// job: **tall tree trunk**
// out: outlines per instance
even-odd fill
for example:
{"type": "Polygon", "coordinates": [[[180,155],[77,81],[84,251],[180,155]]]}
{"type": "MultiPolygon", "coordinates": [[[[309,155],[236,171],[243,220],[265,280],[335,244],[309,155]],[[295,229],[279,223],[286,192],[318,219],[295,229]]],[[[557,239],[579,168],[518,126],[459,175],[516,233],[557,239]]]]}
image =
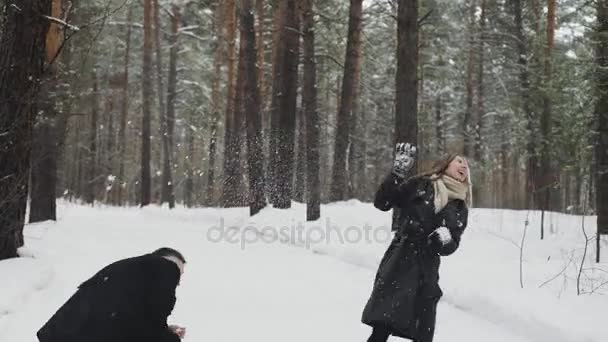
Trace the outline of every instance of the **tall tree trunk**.
{"type": "Polygon", "coordinates": [[[296,137],[297,145],[296,143],[295,178],[293,196],[294,200],[304,203],[305,199],[305,182],[306,154],[305,150],[306,132],[304,113],[302,108],[298,108],[296,122],[296,137]]]}
{"type": "Polygon", "coordinates": [[[256,34],[254,26],[255,19],[253,13],[253,0],[241,0],[241,16],[240,29],[241,39],[244,43],[243,56],[240,56],[244,62],[244,103],[247,132],[247,149],[249,184],[249,199],[250,215],[255,215],[266,206],[263,162],[264,158],[263,151],[263,144],[261,128],[261,106],[260,89],[258,85],[258,71],[256,67],[258,57],[256,45],[256,34]]]}
{"type": "Polygon", "coordinates": [[[417,23],[418,15],[418,0],[411,1],[400,1],[398,5],[398,29],[396,89],[396,112],[395,135],[395,142],[409,142],[417,145],[418,137],[417,110],[417,65],[418,27],[417,23]]]}
{"type": "Polygon", "coordinates": [[[519,67],[519,90],[521,98],[521,105],[523,113],[527,120],[527,126],[529,133],[528,141],[526,145],[527,158],[526,165],[526,200],[525,207],[532,209],[535,205],[534,200],[536,189],[537,158],[536,151],[535,116],[532,107],[530,92],[530,74],[528,62],[528,57],[529,53],[523,23],[523,9],[521,0],[513,0],[512,4],[514,20],[514,35],[516,39],[517,62],[519,67]]]}
{"type": "Polygon", "coordinates": [[[274,22],[272,62],[272,94],[269,112],[270,112],[270,128],[268,153],[269,159],[267,167],[267,173],[268,179],[267,183],[270,201],[273,204],[277,202],[278,192],[277,184],[278,170],[278,142],[280,133],[279,124],[281,112],[280,109],[281,98],[285,95],[282,88],[283,68],[285,48],[285,42],[283,37],[288,1],[280,1],[275,3],[274,22]]]}
{"type": "Polygon", "coordinates": [[[104,190],[105,192],[105,202],[109,204],[111,199],[110,197],[113,192],[114,184],[113,172],[114,156],[115,152],[114,149],[115,138],[114,119],[114,97],[113,90],[109,90],[106,96],[106,111],[105,109],[108,125],[107,125],[106,148],[106,156],[105,160],[106,164],[105,171],[106,178],[105,179],[106,185],[104,190]]]}
{"type": "Polygon", "coordinates": [[[468,157],[472,157],[474,154],[474,138],[473,129],[474,125],[472,124],[474,95],[474,82],[473,71],[475,63],[475,35],[477,34],[476,29],[476,0],[469,0],[468,39],[468,53],[466,75],[466,108],[464,114],[463,137],[464,135],[464,154],[468,157]]]}
{"type": "Polygon", "coordinates": [[[242,136],[246,131],[244,116],[245,117],[244,99],[245,93],[245,55],[244,51],[245,47],[245,43],[243,39],[239,39],[236,85],[235,86],[235,92],[232,115],[230,119],[230,133],[228,137],[230,142],[225,152],[224,162],[224,173],[225,179],[223,193],[224,207],[244,206],[249,203],[248,192],[241,188],[244,186],[243,179],[246,177],[242,171],[245,167],[243,158],[241,158],[243,152],[242,145],[243,141],[242,136]]]}
{"type": "Polygon", "coordinates": [[[151,144],[150,140],[151,130],[151,99],[153,98],[152,79],[152,47],[153,43],[152,36],[152,0],[144,0],[144,36],[142,82],[142,109],[143,113],[142,120],[142,132],[141,161],[140,194],[140,204],[142,207],[150,204],[151,200],[151,172],[150,168],[151,150],[151,144]]]}
{"type": "Polygon", "coordinates": [[[353,81],[353,100],[351,110],[351,120],[349,126],[349,141],[347,166],[346,171],[348,175],[347,184],[347,192],[344,194],[350,198],[358,198],[362,184],[361,180],[365,180],[364,176],[365,170],[363,163],[365,147],[364,148],[365,134],[365,129],[361,126],[364,122],[364,111],[360,111],[361,97],[361,69],[363,61],[362,51],[363,45],[359,43],[357,54],[361,57],[357,59],[357,63],[355,77],[353,81]]]}
{"type": "Polygon", "coordinates": [[[119,149],[118,153],[119,163],[118,184],[116,204],[120,205],[124,205],[124,195],[123,193],[127,187],[127,183],[125,175],[125,162],[126,140],[126,130],[128,114],[129,100],[129,79],[130,57],[131,40],[132,28],[131,23],[132,21],[133,7],[129,5],[127,16],[127,23],[126,44],[124,60],[123,83],[121,107],[121,115],[119,131],[119,149]]]}
{"type": "MultiPolygon", "coordinates": [[[[152,162],[151,197],[151,201],[157,201],[162,204],[163,202],[163,191],[166,191],[163,181],[164,163],[166,158],[164,146],[167,128],[166,123],[165,89],[163,79],[163,73],[162,42],[163,38],[161,16],[161,8],[158,0],[153,0],[152,9],[154,44],[155,63],[156,73],[156,92],[158,100],[158,127],[158,140],[153,136],[151,139],[151,146],[155,146],[160,148],[151,148],[152,158],[152,162]],[[160,145],[156,145],[157,140],[160,145]]],[[[154,126],[154,120],[151,116],[151,125],[154,126]]]]}
{"type": "Polygon", "coordinates": [[[40,78],[42,80],[45,61],[45,41],[49,22],[42,19],[41,15],[49,15],[51,10],[51,0],[9,0],[4,3],[6,9],[0,46],[0,218],[0,260],[17,256],[17,248],[23,245],[23,228],[27,203],[30,147],[33,125],[33,115],[37,112],[36,99],[38,95],[40,78]]]}
{"type": "Polygon", "coordinates": [[[188,124],[186,129],[187,153],[185,160],[186,178],[184,188],[184,202],[187,208],[192,208],[194,205],[194,169],[195,147],[195,131],[191,128],[195,126],[195,120],[196,110],[191,110],[189,114],[188,120],[188,124]]]}
{"type": "Polygon", "coordinates": [[[238,129],[235,122],[235,115],[236,109],[235,102],[237,99],[236,93],[235,74],[235,63],[236,9],[235,0],[226,0],[226,7],[225,17],[226,27],[226,38],[228,53],[228,67],[227,92],[225,116],[224,161],[222,196],[221,202],[223,207],[230,207],[238,205],[238,185],[240,177],[238,171],[240,160],[236,155],[241,148],[236,143],[237,138],[235,135],[238,129]]]}
{"type": "Polygon", "coordinates": [[[264,24],[265,17],[264,0],[255,0],[255,10],[257,17],[255,30],[257,34],[256,36],[257,72],[258,87],[260,95],[260,109],[263,119],[265,91],[266,89],[265,76],[265,49],[264,40],[265,22],[264,24]]]}
{"type": "Polygon", "coordinates": [[[41,95],[44,99],[40,104],[38,115],[34,129],[33,144],[31,153],[30,204],[30,208],[29,219],[30,223],[39,222],[47,220],[56,220],[56,197],[55,195],[57,175],[56,144],[56,117],[57,113],[49,91],[55,81],[56,74],[52,78],[48,78],[44,81],[43,90],[41,95]]]}
{"type": "Polygon", "coordinates": [[[89,136],[87,156],[87,167],[85,189],[85,199],[86,203],[93,205],[95,201],[98,189],[97,185],[99,181],[97,178],[97,132],[99,109],[99,92],[97,71],[95,69],[92,74],[92,82],[93,82],[91,98],[91,115],[89,123],[89,136]]]}
{"type": "Polygon", "coordinates": [[[320,130],[319,123],[319,116],[317,110],[316,64],[315,57],[315,40],[314,23],[313,0],[301,0],[302,9],[303,55],[304,61],[303,81],[302,98],[306,130],[306,195],[307,206],[306,217],[306,221],[313,221],[319,219],[320,215],[320,198],[319,149],[320,130]]]}
{"type": "Polygon", "coordinates": [[[285,24],[280,27],[280,40],[284,46],[280,49],[282,59],[280,63],[281,69],[281,88],[282,93],[274,94],[279,96],[278,112],[274,111],[273,115],[279,115],[277,143],[277,148],[276,189],[276,202],[272,202],[274,207],[284,209],[291,207],[292,185],[294,162],[294,138],[296,111],[297,89],[299,57],[299,17],[295,0],[286,0],[286,9],[284,13],[285,17],[281,21],[285,24]]]}
{"type": "MultiPolygon", "coordinates": [[[[596,71],[597,83],[596,94],[597,98],[595,112],[597,119],[598,138],[595,149],[595,178],[597,223],[598,245],[599,245],[599,234],[608,234],[608,0],[601,0],[597,2],[597,19],[598,23],[597,34],[596,59],[597,67],[596,71]]],[[[599,248],[596,260],[599,262],[599,248]]]]}
{"type": "Polygon", "coordinates": [[[479,162],[481,162],[483,158],[482,151],[482,129],[485,112],[484,99],[484,57],[485,53],[484,51],[486,36],[485,30],[486,30],[486,0],[481,0],[481,12],[479,22],[479,39],[478,44],[479,48],[477,58],[477,94],[476,111],[475,135],[475,141],[474,158],[479,162]]]}
{"type": "Polygon", "coordinates": [[[156,60],[155,67],[156,65],[157,86],[159,113],[159,119],[161,130],[161,138],[165,133],[165,128],[164,126],[166,109],[164,99],[165,95],[163,81],[163,76],[162,43],[162,28],[160,16],[160,9],[159,0],[153,0],[154,29],[155,49],[156,60]]]}
{"type": "MultiPolygon", "coordinates": [[[[160,196],[158,196],[158,186],[152,184],[152,201],[157,200],[162,204],[169,201],[165,172],[167,167],[167,160],[168,158],[166,145],[167,139],[167,108],[165,105],[165,90],[163,82],[163,74],[162,41],[162,26],[160,18],[160,7],[159,0],[153,0],[152,7],[154,38],[154,46],[156,58],[156,63],[154,63],[156,67],[156,92],[158,99],[158,132],[160,148],[152,149],[154,152],[154,165],[162,170],[160,174],[160,196]]],[[[156,175],[158,175],[157,171],[152,170],[152,180],[157,181],[156,175]]]]}
{"type": "Polygon", "coordinates": [[[436,126],[437,148],[437,154],[442,155],[445,151],[445,146],[443,130],[442,106],[442,95],[440,91],[436,95],[435,102],[435,114],[436,126]]]}
{"type": "MultiPolygon", "coordinates": [[[[417,100],[418,95],[417,78],[418,50],[417,52],[418,40],[418,0],[400,1],[398,4],[397,54],[396,92],[395,131],[395,142],[408,142],[418,145],[417,100]]],[[[396,229],[399,222],[400,210],[393,209],[392,229],[396,229]]]]}
{"type": "MultiPolygon", "coordinates": [[[[476,173],[477,182],[481,184],[492,184],[489,170],[484,167],[484,161],[482,141],[482,129],[484,122],[485,109],[484,96],[484,71],[485,63],[484,59],[485,55],[486,27],[487,0],[481,0],[480,7],[479,30],[479,35],[477,43],[476,72],[476,94],[474,112],[475,113],[473,134],[474,140],[473,159],[477,162],[476,173]]],[[[476,202],[481,206],[491,207],[491,201],[492,191],[482,191],[482,187],[473,187],[473,198],[477,198],[476,202]]]]}
{"type": "Polygon", "coordinates": [[[356,88],[357,84],[356,80],[360,71],[361,46],[362,16],[362,0],[350,0],[350,6],[348,32],[344,71],[339,108],[337,116],[337,122],[333,169],[332,172],[332,186],[330,194],[330,200],[335,201],[344,200],[347,192],[347,182],[349,178],[346,172],[347,158],[347,152],[349,145],[351,127],[350,126],[354,97],[357,93],[356,88]]]}
{"type": "MultiPolygon", "coordinates": [[[[30,204],[29,222],[39,222],[47,220],[56,220],[56,194],[55,196],[57,177],[57,125],[58,113],[54,105],[54,93],[56,89],[59,76],[59,70],[57,65],[50,65],[42,85],[40,106],[34,130],[33,145],[31,153],[30,204]]],[[[58,49],[61,39],[62,28],[57,24],[51,24],[46,37],[46,59],[48,64],[57,57],[58,49]]],[[[62,10],[61,0],[53,0],[51,12],[52,17],[60,17],[62,10]]]]}
{"type": "Polygon", "coordinates": [[[84,167],[84,161],[85,157],[83,137],[84,136],[86,137],[84,126],[85,126],[85,120],[78,120],[76,124],[74,156],[75,164],[75,176],[72,182],[72,188],[74,191],[76,198],[84,198],[84,176],[85,172],[84,167]]]}
{"type": "MultiPolygon", "coordinates": [[[[58,114],[56,126],[57,145],[56,150],[57,169],[56,182],[56,188],[55,193],[60,196],[69,190],[69,182],[71,178],[68,175],[73,164],[67,161],[68,149],[67,143],[68,129],[68,123],[69,119],[72,115],[72,109],[75,101],[70,91],[64,91],[60,97],[63,104],[63,110],[57,113],[58,114]]],[[[73,67],[72,58],[74,48],[70,43],[63,48],[61,55],[62,64],[60,76],[61,80],[69,84],[73,83],[74,76],[71,72],[73,67]]]]}
{"type": "Polygon", "coordinates": [[[172,9],[171,24],[170,53],[166,112],[164,116],[164,123],[165,131],[163,137],[163,149],[164,161],[162,178],[161,197],[161,203],[168,203],[170,208],[175,208],[175,198],[172,172],[172,168],[174,157],[174,141],[173,141],[175,121],[175,108],[177,89],[177,63],[179,47],[179,29],[181,18],[181,14],[179,6],[173,4],[172,9]]]}
{"type": "Polygon", "coordinates": [[[352,117],[352,122],[351,137],[356,137],[351,140],[349,149],[348,168],[349,179],[348,194],[349,198],[356,198],[362,200],[366,196],[365,185],[368,181],[366,178],[365,157],[366,147],[366,134],[367,128],[363,126],[366,122],[365,117],[365,111],[359,109],[360,101],[356,100],[353,106],[352,117]]]}
{"type": "Polygon", "coordinates": [[[216,174],[216,157],[218,129],[218,125],[220,117],[220,85],[221,79],[222,55],[224,43],[223,25],[224,11],[223,2],[217,2],[214,15],[215,44],[214,47],[214,76],[212,82],[211,107],[212,113],[210,132],[209,151],[209,155],[206,192],[205,197],[205,201],[207,205],[212,205],[214,201],[216,174]]]}
{"type": "Polygon", "coordinates": [[[539,194],[542,199],[540,204],[542,210],[550,210],[550,199],[555,175],[553,173],[551,167],[550,147],[551,141],[551,103],[550,92],[552,79],[551,72],[552,74],[551,58],[554,41],[556,5],[555,0],[547,0],[547,16],[546,39],[546,44],[544,52],[544,87],[542,99],[543,105],[543,110],[541,118],[541,167],[539,171],[542,183],[541,182],[542,189],[539,194]]]}

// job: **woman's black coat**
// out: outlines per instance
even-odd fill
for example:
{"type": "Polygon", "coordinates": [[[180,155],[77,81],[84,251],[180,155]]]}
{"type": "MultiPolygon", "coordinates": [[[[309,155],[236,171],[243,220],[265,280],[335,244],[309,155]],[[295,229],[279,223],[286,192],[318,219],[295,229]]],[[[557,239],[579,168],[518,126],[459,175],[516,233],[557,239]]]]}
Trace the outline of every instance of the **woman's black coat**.
{"type": "Polygon", "coordinates": [[[427,177],[414,178],[404,183],[393,175],[389,175],[381,185],[376,195],[374,204],[378,209],[386,211],[394,207],[401,208],[400,226],[382,260],[377,272],[372,294],[364,310],[362,319],[363,323],[390,331],[392,335],[418,340],[425,332],[434,331],[434,309],[442,293],[438,284],[440,257],[452,254],[459,246],[461,235],[466,227],[468,211],[463,200],[451,200],[438,214],[434,213],[434,188],[431,180],[427,177]],[[441,226],[449,228],[452,236],[451,242],[443,245],[432,231],[441,226]],[[432,311],[432,319],[421,319],[423,312],[428,309],[432,311]]]}
{"type": "Polygon", "coordinates": [[[168,329],[166,320],[171,313],[175,303],[175,291],[180,279],[180,271],[175,263],[157,255],[148,254],[142,256],[121,260],[106,267],[81,285],[77,291],[38,332],[37,337],[42,342],[180,342],[179,337],[168,329]]]}

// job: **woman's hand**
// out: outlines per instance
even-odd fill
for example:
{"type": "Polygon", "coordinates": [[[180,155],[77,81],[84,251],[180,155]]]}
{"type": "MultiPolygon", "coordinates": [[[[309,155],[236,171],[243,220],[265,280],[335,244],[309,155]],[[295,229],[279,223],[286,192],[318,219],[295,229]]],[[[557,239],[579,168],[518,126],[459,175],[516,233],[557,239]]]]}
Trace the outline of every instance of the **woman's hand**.
{"type": "Polygon", "coordinates": [[[410,143],[398,143],[396,146],[395,158],[392,171],[393,174],[400,178],[405,178],[414,165],[416,153],[417,150],[415,145],[410,145],[410,143]]]}

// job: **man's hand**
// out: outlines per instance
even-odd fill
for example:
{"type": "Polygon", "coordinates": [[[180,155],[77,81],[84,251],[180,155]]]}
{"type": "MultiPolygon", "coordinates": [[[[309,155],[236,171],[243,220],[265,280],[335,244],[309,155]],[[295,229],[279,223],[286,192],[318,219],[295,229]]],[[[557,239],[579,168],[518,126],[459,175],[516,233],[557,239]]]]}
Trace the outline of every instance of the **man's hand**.
{"type": "Polygon", "coordinates": [[[181,339],[182,339],[185,337],[186,333],[186,328],[184,327],[179,326],[175,325],[169,325],[169,329],[174,333],[181,339]]]}
{"type": "Polygon", "coordinates": [[[396,146],[396,150],[394,163],[392,171],[393,174],[400,178],[405,178],[408,173],[413,168],[417,149],[414,145],[410,145],[410,143],[398,143],[396,146]]]}

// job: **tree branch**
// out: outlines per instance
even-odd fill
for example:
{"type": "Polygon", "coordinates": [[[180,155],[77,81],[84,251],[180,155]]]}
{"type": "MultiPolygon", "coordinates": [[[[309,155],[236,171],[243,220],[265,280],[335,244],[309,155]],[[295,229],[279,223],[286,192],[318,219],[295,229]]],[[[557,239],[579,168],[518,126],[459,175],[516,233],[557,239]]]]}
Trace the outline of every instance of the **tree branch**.
{"type": "Polygon", "coordinates": [[[67,28],[74,31],[78,31],[81,29],[74,25],[72,25],[70,24],[61,19],[57,18],[51,16],[43,15],[43,17],[54,23],[67,28]]]}
{"type": "Polygon", "coordinates": [[[418,20],[417,24],[419,27],[424,25],[424,21],[433,13],[434,9],[430,9],[425,15],[418,20]]]}

